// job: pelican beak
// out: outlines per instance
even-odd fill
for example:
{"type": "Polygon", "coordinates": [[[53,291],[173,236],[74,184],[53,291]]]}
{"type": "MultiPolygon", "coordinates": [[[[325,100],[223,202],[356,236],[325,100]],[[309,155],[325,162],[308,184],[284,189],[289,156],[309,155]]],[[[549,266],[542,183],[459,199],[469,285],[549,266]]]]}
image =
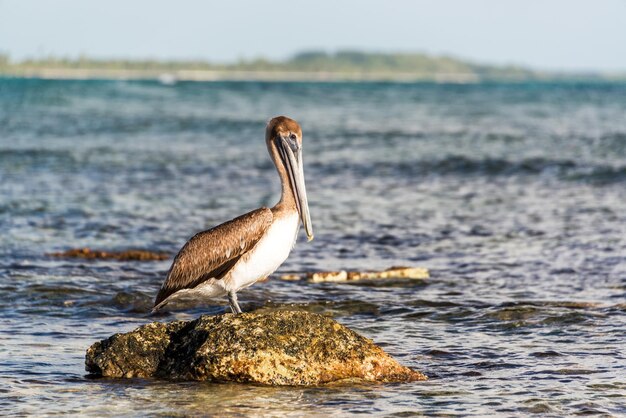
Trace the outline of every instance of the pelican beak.
{"type": "Polygon", "coordinates": [[[290,178],[291,187],[294,194],[298,211],[307,236],[308,242],[314,238],[308,204],[306,191],[303,171],[302,146],[284,137],[279,137],[279,144],[278,148],[285,165],[290,178]]]}

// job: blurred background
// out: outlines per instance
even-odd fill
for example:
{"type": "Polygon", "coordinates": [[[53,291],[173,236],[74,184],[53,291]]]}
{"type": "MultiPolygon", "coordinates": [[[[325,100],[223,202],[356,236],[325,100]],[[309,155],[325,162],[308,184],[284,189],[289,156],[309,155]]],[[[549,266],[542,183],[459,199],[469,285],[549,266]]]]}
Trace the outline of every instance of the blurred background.
{"type": "Polygon", "coordinates": [[[390,3],[367,0],[305,2],[297,5],[285,0],[262,3],[238,0],[230,2],[208,2],[185,0],[177,3],[139,0],[130,3],[119,0],[108,2],[87,3],[76,0],[63,0],[53,3],[35,0],[15,1],[3,0],[0,4],[0,51],[4,56],[2,72],[15,73],[57,68],[74,69],[128,69],[140,67],[139,61],[156,61],[142,63],[146,70],[166,69],[166,64],[183,69],[232,67],[238,69],[262,70],[276,67],[293,70],[381,73],[387,71],[436,76],[440,73],[481,74],[474,66],[513,67],[500,75],[515,77],[515,70],[545,71],[590,74],[623,75],[626,66],[624,16],[626,6],[619,0],[602,0],[594,4],[584,1],[552,0],[541,4],[513,1],[503,4],[494,0],[458,1],[414,1],[400,0],[390,3]],[[302,53],[334,53],[342,51],[370,53],[365,58],[333,62],[301,60],[310,56],[302,53]]]}
{"type": "MultiPolygon", "coordinates": [[[[0,0],[0,298],[0,413],[9,414],[143,415],[147,414],[348,415],[365,412],[391,416],[430,415],[624,414],[626,385],[626,99],[626,3],[622,1],[419,1],[213,2],[111,1],[107,2],[0,0]],[[153,320],[146,316],[174,255],[192,234],[279,199],[279,182],[263,141],[266,120],[282,113],[299,121],[303,128],[305,173],[316,240],[308,244],[302,237],[277,275],[240,293],[242,309],[302,309],[329,315],[374,340],[403,363],[427,373],[430,381],[406,385],[339,387],[313,389],[87,379],[83,367],[85,349],[95,341],[153,320]],[[343,269],[377,270],[399,265],[429,268],[430,279],[326,283],[280,280],[281,274],[343,269]],[[111,252],[139,249],[165,255],[154,261],[54,257],[50,254],[83,247],[111,252]]],[[[185,303],[159,320],[188,319],[228,311],[223,300],[185,303]]]]}

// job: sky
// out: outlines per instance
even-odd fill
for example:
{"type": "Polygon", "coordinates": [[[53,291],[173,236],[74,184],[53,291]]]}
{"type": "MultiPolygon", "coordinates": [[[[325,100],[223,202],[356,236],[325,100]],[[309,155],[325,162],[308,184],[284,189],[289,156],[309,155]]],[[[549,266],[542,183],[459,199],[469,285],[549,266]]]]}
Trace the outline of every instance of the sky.
{"type": "Polygon", "coordinates": [[[199,59],[216,62],[228,62],[259,57],[283,59],[302,50],[325,50],[329,52],[346,49],[380,52],[420,52],[449,55],[489,64],[516,64],[546,70],[622,72],[626,70],[626,0],[288,0],[172,0],[168,1],[156,0],[0,0],[0,52],[10,55],[14,60],[50,55],[76,57],[80,55],[101,58],[199,59]]]}

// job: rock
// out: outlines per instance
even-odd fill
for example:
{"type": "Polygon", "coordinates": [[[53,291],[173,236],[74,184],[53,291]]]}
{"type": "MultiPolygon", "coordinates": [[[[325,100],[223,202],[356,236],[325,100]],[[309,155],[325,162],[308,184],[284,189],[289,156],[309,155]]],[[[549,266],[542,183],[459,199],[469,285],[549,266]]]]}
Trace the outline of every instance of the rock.
{"type": "Polygon", "coordinates": [[[105,340],[95,343],[87,350],[86,361],[86,370],[92,374],[110,377],[123,377],[127,378],[140,377],[149,377],[154,376],[164,358],[165,351],[169,345],[171,336],[185,326],[184,322],[179,321],[166,324],[155,322],[142,326],[129,333],[123,334],[116,334],[105,340]]]}
{"type": "Polygon", "coordinates": [[[280,279],[286,281],[298,281],[302,279],[302,278],[300,275],[296,274],[284,274],[280,276],[280,279]]]}
{"type": "Polygon", "coordinates": [[[348,273],[343,270],[335,272],[318,272],[307,274],[307,279],[311,282],[315,283],[322,282],[342,282],[348,280],[348,273]]]}
{"type": "Polygon", "coordinates": [[[165,260],[170,257],[168,254],[152,252],[143,250],[129,250],[117,252],[109,252],[98,250],[93,250],[89,248],[79,248],[75,249],[71,249],[63,252],[51,253],[47,255],[56,257],[71,258],[98,259],[111,259],[123,261],[154,261],[165,260]]]}
{"type": "Polygon", "coordinates": [[[383,271],[367,272],[352,272],[348,273],[348,280],[378,279],[400,278],[413,279],[425,279],[429,278],[429,272],[426,268],[408,267],[392,267],[383,271]]]}
{"type": "Polygon", "coordinates": [[[427,379],[425,375],[401,365],[370,340],[343,326],[329,317],[302,311],[274,311],[262,313],[226,314],[214,316],[203,316],[191,322],[151,323],[124,334],[117,334],[93,345],[87,350],[86,369],[90,374],[108,377],[156,377],[168,379],[252,383],[271,385],[316,385],[333,382],[401,382],[427,379]]]}
{"type": "Polygon", "coordinates": [[[362,280],[389,279],[425,279],[429,278],[429,273],[427,269],[415,267],[392,267],[382,271],[345,271],[345,270],[325,272],[312,272],[301,275],[293,274],[284,275],[280,277],[283,280],[287,280],[291,281],[305,279],[311,283],[330,282],[342,282],[362,280]]]}

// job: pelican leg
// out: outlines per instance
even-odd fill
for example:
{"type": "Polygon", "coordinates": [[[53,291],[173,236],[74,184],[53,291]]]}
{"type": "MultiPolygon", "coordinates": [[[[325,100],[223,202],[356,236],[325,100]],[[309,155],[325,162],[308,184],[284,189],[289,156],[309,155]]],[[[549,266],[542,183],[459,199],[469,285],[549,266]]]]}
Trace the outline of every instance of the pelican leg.
{"type": "Polygon", "coordinates": [[[235,291],[229,291],[228,294],[229,303],[232,311],[235,314],[241,314],[242,312],[241,308],[239,306],[237,296],[235,291]]]}

